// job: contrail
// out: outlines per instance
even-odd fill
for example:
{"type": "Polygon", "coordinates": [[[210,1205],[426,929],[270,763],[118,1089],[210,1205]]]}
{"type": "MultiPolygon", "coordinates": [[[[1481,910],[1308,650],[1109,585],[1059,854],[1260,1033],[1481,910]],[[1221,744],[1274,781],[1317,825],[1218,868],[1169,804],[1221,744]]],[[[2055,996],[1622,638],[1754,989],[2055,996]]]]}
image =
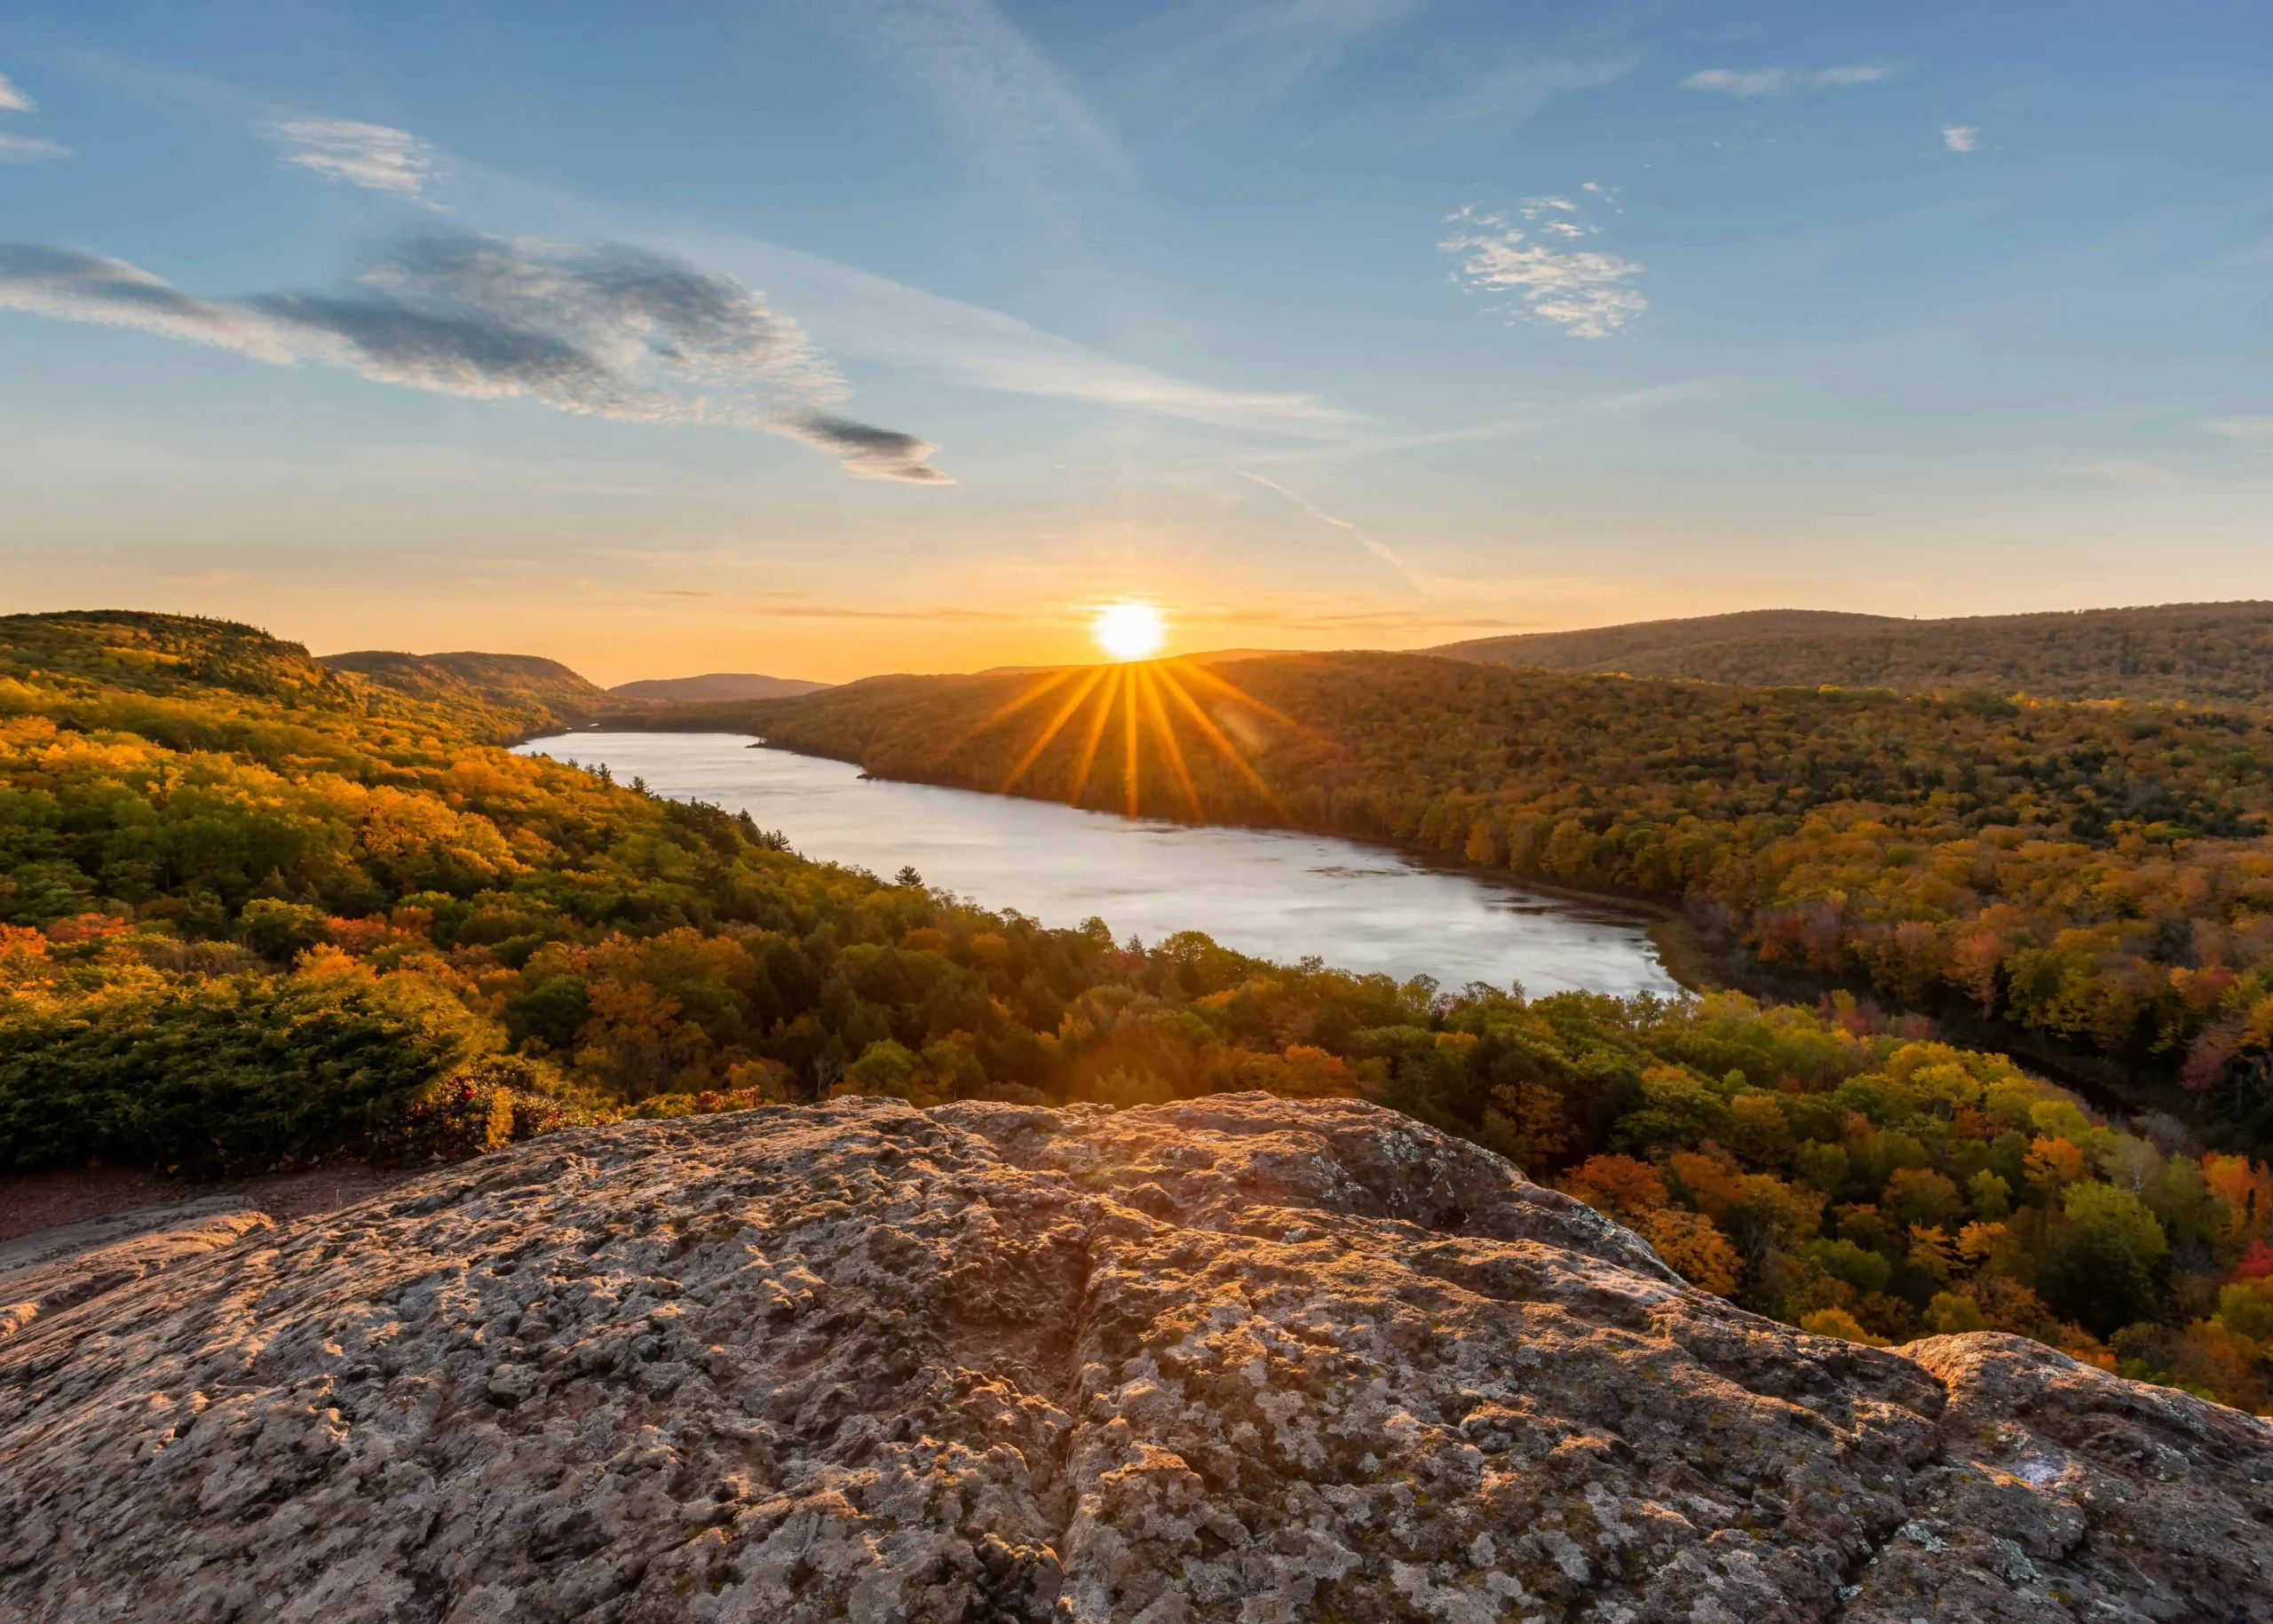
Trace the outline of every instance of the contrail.
{"type": "Polygon", "coordinates": [[[1425,574],[1414,569],[1392,549],[1370,535],[1359,526],[1326,511],[1297,492],[1263,475],[1246,470],[1238,470],[1240,475],[1282,495],[1316,520],[1350,534],[1365,550],[1398,572],[1414,589],[1428,596],[1441,596],[1458,585],[1446,578],[1425,574]]]}

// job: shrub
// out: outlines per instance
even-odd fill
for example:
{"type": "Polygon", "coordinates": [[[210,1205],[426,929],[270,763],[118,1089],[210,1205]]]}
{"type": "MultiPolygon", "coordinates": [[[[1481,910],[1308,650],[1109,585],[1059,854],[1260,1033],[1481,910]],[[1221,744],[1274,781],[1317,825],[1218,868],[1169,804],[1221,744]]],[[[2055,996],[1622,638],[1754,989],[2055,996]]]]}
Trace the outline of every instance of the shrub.
{"type": "Polygon", "coordinates": [[[358,1145],[401,1115],[479,1044],[479,1027],[457,1003],[409,978],[320,971],[271,978],[257,976],[106,986],[83,998],[15,998],[0,1010],[0,1167],[15,1173],[101,1161],[203,1175],[301,1162],[358,1145]]]}

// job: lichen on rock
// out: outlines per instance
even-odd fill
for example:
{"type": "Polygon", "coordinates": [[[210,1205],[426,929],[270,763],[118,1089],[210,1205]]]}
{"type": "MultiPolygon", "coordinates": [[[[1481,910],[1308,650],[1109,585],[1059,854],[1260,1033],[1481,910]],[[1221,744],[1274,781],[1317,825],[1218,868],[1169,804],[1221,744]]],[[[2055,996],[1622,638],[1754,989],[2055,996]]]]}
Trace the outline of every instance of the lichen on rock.
{"type": "Polygon", "coordinates": [[[241,1234],[29,1319],[0,1344],[0,1617],[34,1620],[723,1620],[1485,1621],[2273,1618],[2273,1427],[2190,1396],[2120,1381],[2018,1338],[1975,1334],[1884,1351],[1802,1335],[1686,1287],[1633,1234],[1477,1148],[1374,1106],[1245,1095],[1118,1111],[862,1100],[579,1130],[434,1173],[352,1209],[241,1234]]]}

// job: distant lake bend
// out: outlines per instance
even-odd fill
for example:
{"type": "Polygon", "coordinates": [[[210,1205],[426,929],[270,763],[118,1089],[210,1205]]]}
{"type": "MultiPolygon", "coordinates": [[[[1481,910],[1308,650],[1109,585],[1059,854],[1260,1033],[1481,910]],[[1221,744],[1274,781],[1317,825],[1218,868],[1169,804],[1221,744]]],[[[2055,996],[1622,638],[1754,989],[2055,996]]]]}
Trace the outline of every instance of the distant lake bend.
{"type": "Polygon", "coordinates": [[[991,909],[1013,909],[1056,927],[1103,916],[1118,938],[1151,941],[1193,929],[1240,953],[1288,963],[1313,955],[1333,967],[1408,979],[1425,973],[1450,991],[1476,980],[1502,986],[1517,980],[1532,994],[1575,989],[1619,994],[1680,992],[1645,932],[1654,915],[1618,903],[1545,893],[1482,872],[1434,867],[1393,850],[1315,834],[1133,820],[1049,802],[866,777],[856,764],[758,746],[741,733],[591,733],[560,734],[518,745],[518,751],[608,767],[620,782],[640,777],[654,794],[748,812],[761,827],[780,830],[802,855],[891,875],[911,865],[931,884],[991,909]]]}

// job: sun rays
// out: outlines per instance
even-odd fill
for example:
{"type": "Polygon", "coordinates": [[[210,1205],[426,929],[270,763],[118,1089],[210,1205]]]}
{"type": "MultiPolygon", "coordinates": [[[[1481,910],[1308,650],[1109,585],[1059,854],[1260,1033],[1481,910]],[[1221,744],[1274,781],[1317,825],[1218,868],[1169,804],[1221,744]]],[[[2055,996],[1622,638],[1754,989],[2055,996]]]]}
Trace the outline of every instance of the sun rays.
{"type": "Polygon", "coordinates": [[[1309,737],[1314,733],[1195,661],[1129,660],[1102,667],[1070,668],[1040,675],[937,751],[935,762],[1001,728],[1024,732],[1042,700],[1058,696],[1017,749],[1013,763],[995,787],[1000,793],[1018,789],[1062,737],[1068,741],[1073,757],[1058,791],[1069,804],[1083,804],[1090,794],[1100,755],[1119,766],[1118,808],[1133,817],[1170,809],[1198,822],[1208,820],[1209,809],[1186,748],[1222,760],[1262,804],[1283,818],[1285,806],[1239,745],[1192,692],[1197,687],[1309,737]]]}

